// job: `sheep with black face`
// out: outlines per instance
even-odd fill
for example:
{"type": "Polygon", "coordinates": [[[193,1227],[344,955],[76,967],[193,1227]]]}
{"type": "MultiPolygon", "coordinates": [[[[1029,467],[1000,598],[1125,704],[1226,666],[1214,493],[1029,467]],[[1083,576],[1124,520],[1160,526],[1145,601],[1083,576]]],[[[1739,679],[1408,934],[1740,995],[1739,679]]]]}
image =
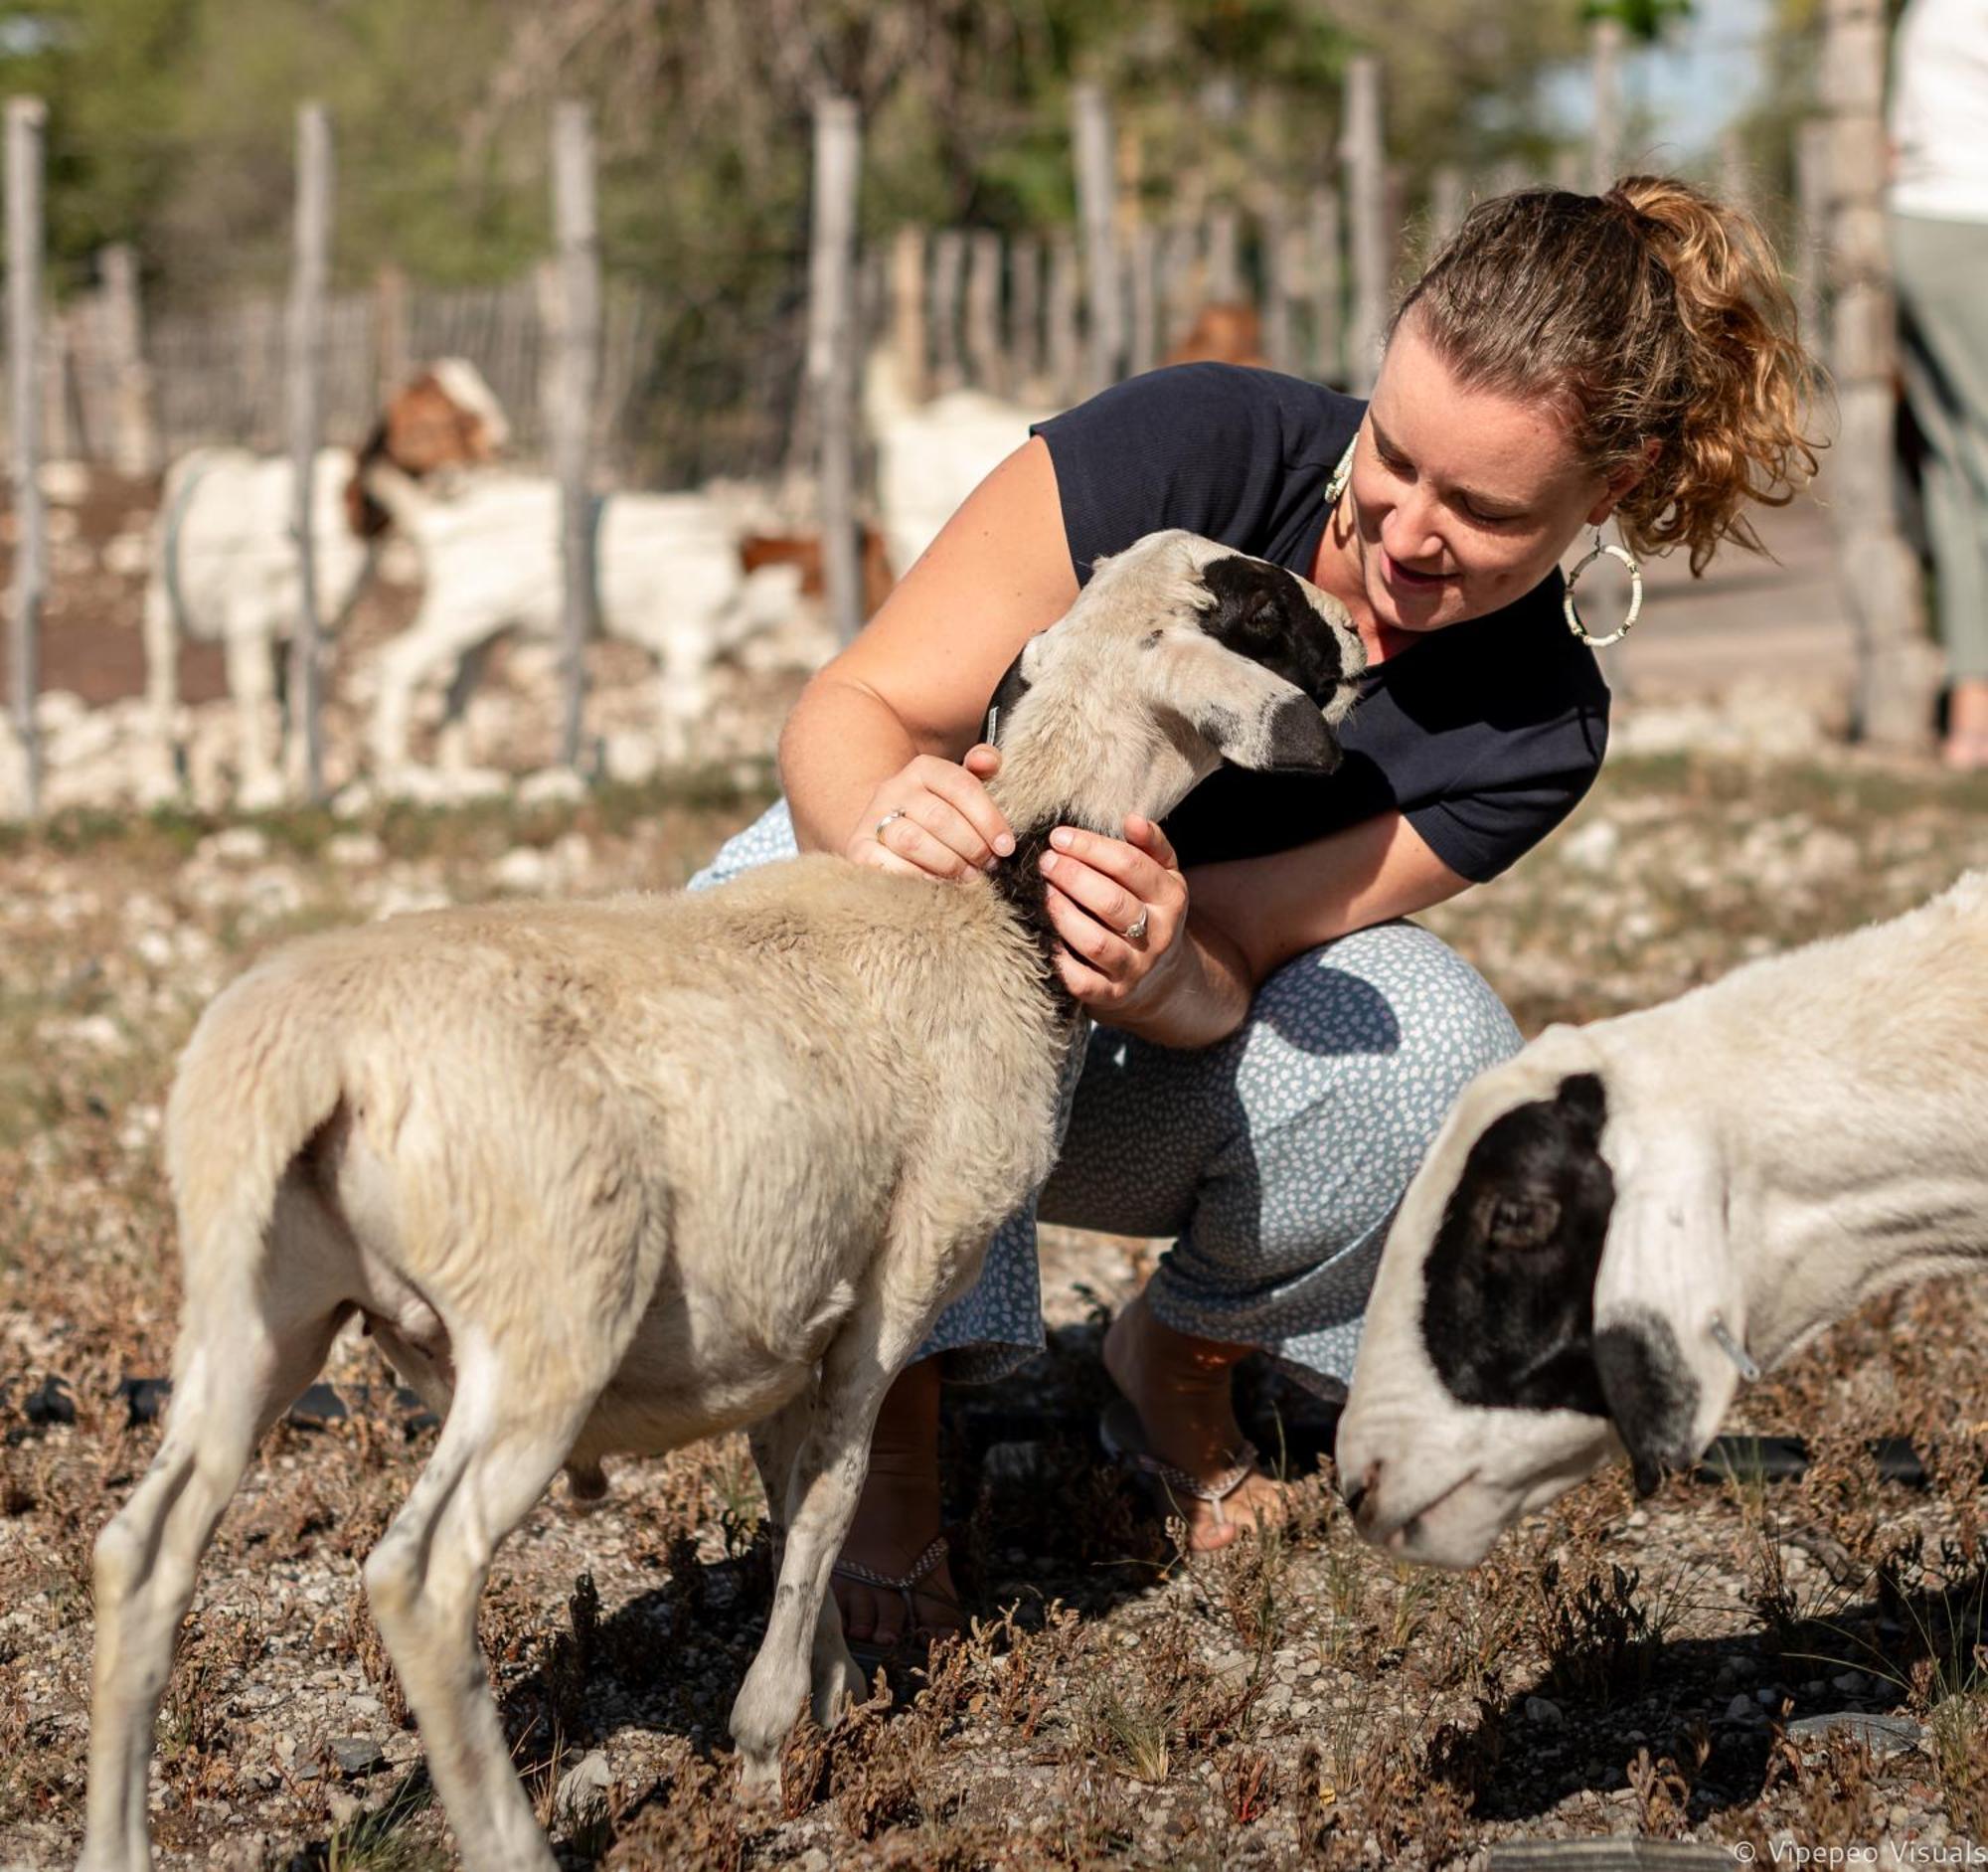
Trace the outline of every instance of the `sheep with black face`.
{"type": "Polygon", "coordinates": [[[1465,1089],[1403,1202],[1384,1251],[1336,1448],[1340,1485],[1364,1537],[1403,1557],[1461,1568],[1478,1562],[1505,1528],[1625,1449],[1641,1493],[1702,1455],[1740,1380],[1779,1360],[1875,1291],[1988,1259],[1988,873],[1975,873],[1908,916],[1754,964],[1660,1007],[1577,1029],[1558,1026],[1465,1089]]]}

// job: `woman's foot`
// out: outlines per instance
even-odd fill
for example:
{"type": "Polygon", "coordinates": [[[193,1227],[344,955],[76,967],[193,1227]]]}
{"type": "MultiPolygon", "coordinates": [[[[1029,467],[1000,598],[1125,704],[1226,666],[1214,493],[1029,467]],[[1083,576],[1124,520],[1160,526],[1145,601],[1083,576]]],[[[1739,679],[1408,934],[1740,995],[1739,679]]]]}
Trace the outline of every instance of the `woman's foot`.
{"type": "MultiPolygon", "coordinates": [[[[1234,1368],[1253,1347],[1201,1339],[1174,1330],[1155,1318],[1142,1293],[1122,1310],[1104,1335],[1103,1358],[1109,1376],[1137,1411],[1151,1454],[1199,1479],[1213,1480],[1234,1466],[1237,1451],[1247,1443],[1234,1412],[1232,1377],[1234,1368]]],[[[1257,1520],[1280,1521],[1286,1511],[1282,1488],[1272,1478],[1255,1471],[1218,1503],[1185,1496],[1179,1500],[1193,1551],[1211,1551],[1228,1545],[1257,1520]]]]}
{"type": "Polygon", "coordinates": [[[1959,771],[1976,771],[1988,769],[1988,678],[1963,678],[1953,684],[1948,697],[1947,734],[1942,750],[1942,762],[1948,768],[1959,771]]]}
{"type": "MultiPolygon", "coordinates": [[[[902,1579],[914,1571],[942,1526],[937,1458],[939,1384],[936,1362],[926,1361],[908,1368],[888,1393],[873,1436],[868,1473],[857,1511],[839,1558],[884,1579],[902,1579]]],[[[960,1629],[963,1622],[947,1561],[941,1558],[910,1594],[912,1629],[908,1641],[906,1594],[837,1573],[830,1584],[849,1642],[888,1651],[905,1641],[915,1645],[919,1631],[933,1638],[960,1629]]]]}

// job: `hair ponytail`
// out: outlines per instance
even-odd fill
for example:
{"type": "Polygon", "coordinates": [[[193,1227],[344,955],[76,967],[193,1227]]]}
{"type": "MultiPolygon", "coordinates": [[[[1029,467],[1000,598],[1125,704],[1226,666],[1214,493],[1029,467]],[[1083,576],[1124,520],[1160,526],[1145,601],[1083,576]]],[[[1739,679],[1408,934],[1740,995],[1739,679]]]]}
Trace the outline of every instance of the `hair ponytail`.
{"type": "Polygon", "coordinates": [[[1683,543],[1698,574],[1724,540],[1763,551],[1744,511],[1749,502],[1784,505],[1816,471],[1815,445],[1804,429],[1819,374],[1797,335],[1795,313],[1770,246],[1753,218],[1672,178],[1631,175],[1599,197],[1536,189],[1483,202],[1471,213],[1397,308],[1394,325],[1413,312],[1417,329],[1466,383],[1524,398],[1549,398],[1567,410],[1576,452],[1604,476],[1647,460],[1647,469],[1616,506],[1618,524],[1632,548],[1660,552],[1683,543]]]}

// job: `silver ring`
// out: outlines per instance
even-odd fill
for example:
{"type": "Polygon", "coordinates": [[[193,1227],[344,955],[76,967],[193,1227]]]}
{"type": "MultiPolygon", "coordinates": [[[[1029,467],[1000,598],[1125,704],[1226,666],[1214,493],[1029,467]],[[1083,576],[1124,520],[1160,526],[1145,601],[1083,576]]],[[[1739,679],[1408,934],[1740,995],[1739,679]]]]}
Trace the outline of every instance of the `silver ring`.
{"type": "Polygon", "coordinates": [[[874,837],[881,843],[886,828],[896,820],[909,816],[907,810],[902,808],[894,808],[881,817],[874,828],[874,837]]]}
{"type": "Polygon", "coordinates": [[[1148,908],[1142,905],[1139,917],[1121,933],[1125,940],[1132,941],[1140,940],[1146,936],[1148,925],[1148,908]]]}

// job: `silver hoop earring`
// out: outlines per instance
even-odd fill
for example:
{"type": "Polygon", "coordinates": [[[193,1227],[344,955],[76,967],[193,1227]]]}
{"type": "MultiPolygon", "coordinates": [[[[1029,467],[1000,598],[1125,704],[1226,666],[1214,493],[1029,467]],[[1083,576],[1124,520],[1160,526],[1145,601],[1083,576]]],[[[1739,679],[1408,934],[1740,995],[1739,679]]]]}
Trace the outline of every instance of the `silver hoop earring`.
{"type": "Polygon", "coordinates": [[[1594,648],[1614,643],[1626,635],[1636,622],[1643,597],[1643,587],[1638,562],[1626,548],[1618,544],[1603,544],[1598,525],[1594,530],[1594,545],[1567,577],[1563,605],[1564,617],[1571,632],[1594,648]],[[1574,588],[1579,576],[1596,559],[1604,555],[1617,559],[1628,571],[1631,582],[1630,603],[1624,620],[1613,633],[1601,637],[1591,634],[1580,619],[1575,606],[1574,588]]]}

